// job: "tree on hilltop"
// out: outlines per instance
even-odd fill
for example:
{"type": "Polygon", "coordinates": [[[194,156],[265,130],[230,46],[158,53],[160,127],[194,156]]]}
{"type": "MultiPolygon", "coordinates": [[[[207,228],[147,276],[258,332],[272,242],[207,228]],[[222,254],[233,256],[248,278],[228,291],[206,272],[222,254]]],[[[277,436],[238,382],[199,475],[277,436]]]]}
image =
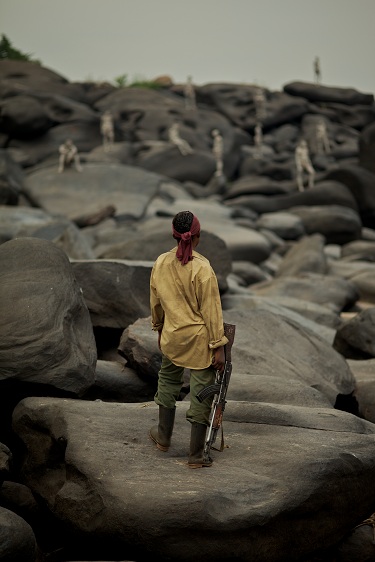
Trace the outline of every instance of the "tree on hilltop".
{"type": "Polygon", "coordinates": [[[2,33],[0,43],[0,60],[4,60],[8,59],[13,60],[19,60],[37,63],[40,64],[40,61],[32,58],[32,54],[28,53],[24,53],[17,49],[13,47],[12,43],[5,34],[2,33]]]}

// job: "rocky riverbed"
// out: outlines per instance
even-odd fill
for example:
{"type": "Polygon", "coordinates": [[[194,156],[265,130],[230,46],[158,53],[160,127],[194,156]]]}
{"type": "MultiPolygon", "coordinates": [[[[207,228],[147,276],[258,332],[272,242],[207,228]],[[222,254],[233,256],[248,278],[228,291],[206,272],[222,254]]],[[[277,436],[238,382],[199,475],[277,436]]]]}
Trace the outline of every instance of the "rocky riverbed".
{"type": "Polygon", "coordinates": [[[159,88],[121,88],[105,83],[71,83],[56,72],[30,62],[0,61],[0,446],[0,559],[23,562],[122,561],[126,560],[276,562],[367,562],[374,559],[375,459],[375,111],[373,94],[321,84],[292,82],[275,92],[250,84],[217,83],[194,87],[194,104],[187,103],[185,87],[164,76],[154,79],[159,88]],[[190,472],[186,467],[190,428],[184,417],[189,399],[189,372],[178,401],[172,445],[167,454],[157,450],[147,435],[159,412],[153,401],[161,358],[155,333],[151,331],[149,304],[149,276],[155,257],[173,247],[171,218],[185,208],[197,214],[203,227],[199,251],[209,258],[218,278],[225,321],[237,325],[232,355],[233,368],[223,426],[225,450],[213,452],[213,467],[190,472]],[[295,149],[305,140],[314,177],[303,167],[301,188],[295,149]],[[61,164],[59,149],[69,138],[76,147],[80,165],[61,164]],[[101,118],[107,110],[112,114],[114,139],[106,144],[101,133],[101,118]],[[323,150],[316,131],[323,125],[328,145],[323,150]],[[187,153],[169,131],[176,123],[187,153]],[[213,130],[219,131],[223,144],[219,160],[213,130]]]}

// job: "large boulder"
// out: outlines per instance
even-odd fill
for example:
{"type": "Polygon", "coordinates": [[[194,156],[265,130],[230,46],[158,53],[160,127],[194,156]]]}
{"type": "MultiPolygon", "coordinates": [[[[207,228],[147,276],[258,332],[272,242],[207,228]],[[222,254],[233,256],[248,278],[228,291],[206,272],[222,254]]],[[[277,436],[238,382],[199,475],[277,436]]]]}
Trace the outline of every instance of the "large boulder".
{"type": "Polygon", "coordinates": [[[151,199],[156,195],[163,177],[136,167],[123,165],[115,163],[89,163],[84,166],[83,171],[79,174],[75,169],[68,169],[61,174],[57,174],[57,169],[45,168],[31,172],[25,182],[25,190],[37,206],[52,214],[59,214],[72,219],[84,213],[94,213],[109,204],[114,206],[118,215],[138,219],[143,216],[151,199]]]}
{"type": "Polygon", "coordinates": [[[367,359],[375,357],[375,308],[371,307],[360,312],[352,318],[345,321],[338,329],[332,346],[345,357],[352,359],[367,359]]]}
{"type": "Polygon", "coordinates": [[[375,173],[375,123],[372,123],[365,128],[361,133],[359,141],[359,164],[368,170],[373,173],[375,173]]]}
{"type": "Polygon", "coordinates": [[[371,94],[362,93],[353,88],[345,88],[326,86],[319,84],[304,82],[299,82],[298,81],[285,84],[283,90],[291,95],[301,97],[312,102],[332,102],[350,105],[355,105],[359,104],[366,105],[372,105],[374,101],[374,96],[371,94]]]}
{"type": "Polygon", "coordinates": [[[7,150],[0,149],[0,205],[17,205],[19,201],[20,195],[22,193],[24,182],[24,175],[21,168],[13,159],[7,150]]]}
{"type": "Polygon", "coordinates": [[[271,280],[258,283],[251,286],[251,290],[257,295],[270,297],[275,296],[290,296],[304,299],[327,307],[336,312],[348,309],[355,304],[359,297],[359,292],[354,284],[337,275],[324,275],[312,272],[304,272],[294,276],[281,276],[271,280]]]}
{"type": "Polygon", "coordinates": [[[323,181],[302,192],[293,191],[281,194],[271,195],[253,195],[252,192],[232,197],[231,194],[224,198],[224,205],[231,207],[243,207],[248,208],[260,214],[285,210],[289,210],[293,207],[304,206],[338,205],[348,207],[354,210],[359,209],[355,197],[344,183],[338,180],[336,181],[323,181]]]}
{"type": "Polygon", "coordinates": [[[93,383],[97,355],[96,346],[88,309],[70,263],[65,253],[50,242],[35,238],[18,238],[4,243],[0,247],[0,306],[2,321],[1,325],[0,364],[0,385],[8,385],[12,382],[22,389],[22,383],[34,385],[35,389],[52,387],[67,394],[79,396],[93,383]]]}
{"type": "Polygon", "coordinates": [[[83,297],[90,313],[92,325],[96,327],[103,327],[122,330],[140,318],[148,315],[150,310],[150,291],[149,287],[151,270],[153,263],[146,261],[118,260],[102,260],[72,260],[72,270],[82,291],[83,297]]]}
{"type": "Polygon", "coordinates": [[[58,73],[37,63],[32,62],[6,59],[0,61],[0,98],[8,98],[24,94],[26,95],[38,93],[47,94],[55,94],[70,98],[80,102],[86,103],[86,90],[88,85],[70,82],[64,77],[58,73]]]}
{"type": "Polygon", "coordinates": [[[0,506],[0,559],[5,561],[14,562],[37,562],[39,554],[35,535],[31,526],[21,517],[15,513],[0,506]]]}
{"type": "Polygon", "coordinates": [[[327,172],[325,176],[325,181],[339,183],[345,185],[356,201],[358,209],[362,222],[365,227],[374,228],[375,224],[375,173],[372,172],[360,166],[347,164],[327,172]]]}
{"type": "Polygon", "coordinates": [[[148,437],[149,428],[158,418],[157,404],[125,404],[29,397],[18,404],[13,416],[13,428],[26,447],[28,453],[21,469],[22,478],[60,522],[69,522],[69,528],[76,540],[63,550],[70,553],[70,559],[102,559],[135,560],[152,558],[204,562],[225,559],[235,558],[245,562],[283,562],[287,551],[289,560],[297,561],[335,544],[352,527],[367,516],[374,504],[374,427],[371,423],[313,400],[305,407],[263,402],[228,401],[225,414],[225,441],[227,446],[222,453],[214,452],[214,466],[199,472],[188,469],[186,464],[190,427],[185,418],[188,405],[184,400],[177,405],[173,444],[167,453],[159,452],[148,437]]]}

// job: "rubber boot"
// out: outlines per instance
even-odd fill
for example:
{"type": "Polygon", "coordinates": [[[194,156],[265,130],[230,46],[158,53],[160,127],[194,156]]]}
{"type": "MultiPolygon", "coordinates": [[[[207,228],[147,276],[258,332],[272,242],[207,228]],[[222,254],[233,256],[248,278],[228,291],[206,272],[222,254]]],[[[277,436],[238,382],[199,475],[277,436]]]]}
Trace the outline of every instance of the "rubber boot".
{"type": "Polygon", "coordinates": [[[206,436],[207,426],[195,422],[191,424],[191,430],[190,451],[189,455],[188,464],[189,468],[195,468],[208,467],[212,465],[212,460],[209,456],[208,459],[204,459],[203,454],[205,444],[205,440],[206,436]]]}
{"type": "Polygon", "coordinates": [[[175,417],[176,408],[168,408],[159,405],[159,423],[151,428],[149,434],[151,438],[156,444],[158,449],[164,452],[168,451],[171,442],[171,438],[173,430],[175,417]]]}

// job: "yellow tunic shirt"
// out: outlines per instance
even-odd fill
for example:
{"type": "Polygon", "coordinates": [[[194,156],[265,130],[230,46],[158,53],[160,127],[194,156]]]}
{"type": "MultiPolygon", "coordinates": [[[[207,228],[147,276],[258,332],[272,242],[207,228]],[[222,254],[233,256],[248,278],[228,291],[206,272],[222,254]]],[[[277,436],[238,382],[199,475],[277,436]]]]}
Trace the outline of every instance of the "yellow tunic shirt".
{"type": "Polygon", "coordinates": [[[176,248],[159,256],[153,267],[150,280],[150,299],[152,323],[152,330],[161,331],[161,352],[176,365],[192,369],[203,369],[211,365],[213,349],[225,345],[228,341],[224,333],[223,319],[219,289],[216,276],[208,260],[198,252],[193,251],[193,259],[183,266],[176,256],[176,248]]]}

